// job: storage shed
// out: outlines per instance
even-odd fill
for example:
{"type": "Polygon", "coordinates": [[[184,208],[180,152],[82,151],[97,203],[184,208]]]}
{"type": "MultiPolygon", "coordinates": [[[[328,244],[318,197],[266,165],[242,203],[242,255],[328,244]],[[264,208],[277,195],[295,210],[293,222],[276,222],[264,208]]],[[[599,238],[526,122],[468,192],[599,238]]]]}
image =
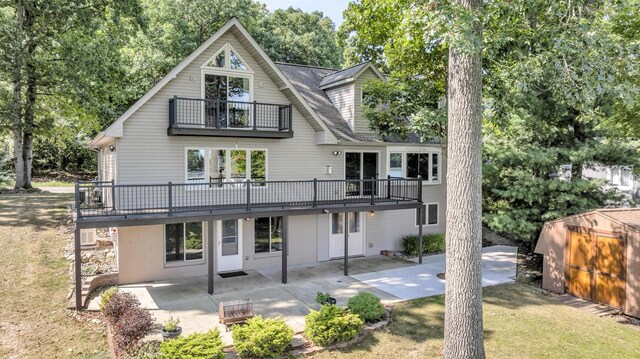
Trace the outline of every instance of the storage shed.
{"type": "Polygon", "coordinates": [[[600,209],[546,222],[543,227],[534,252],[544,255],[543,266],[543,288],[558,293],[569,293],[580,298],[614,307],[631,316],[640,317],[640,209],[600,209]]]}

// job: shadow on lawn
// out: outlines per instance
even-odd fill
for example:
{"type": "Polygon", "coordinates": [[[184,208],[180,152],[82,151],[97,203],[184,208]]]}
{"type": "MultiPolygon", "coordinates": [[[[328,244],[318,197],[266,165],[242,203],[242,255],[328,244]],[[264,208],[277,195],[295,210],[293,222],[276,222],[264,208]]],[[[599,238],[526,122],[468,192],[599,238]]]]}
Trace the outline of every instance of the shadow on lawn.
{"type": "MultiPolygon", "coordinates": [[[[442,341],[444,337],[444,295],[417,299],[395,305],[392,313],[393,323],[387,328],[386,333],[408,340],[417,344],[431,340],[442,341]]],[[[498,306],[513,310],[527,306],[550,305],[549,300],[545,296],[529,286],[520,284],[504,284],[496,286],[483,288],[484,296],[483,301],[484,305],[498,306]]],[[[335,351],[340,352],[372,351],[380,343],[380,339],[374,334],[355,346],[335,351]]],[[[484,338],[489,339],[495,334],[493,330],[489,330],[485,327],[484,338]]]]}
{"type": "Polygon", "coordinates": [[[33,226],[37,231],[54,227],[68,220],[66,207],[67,203],[73,199],[73,195],[65,194],[37,193],[6,194],[0,195],[0,226],[9,226],[16,227],[33,226]]]}

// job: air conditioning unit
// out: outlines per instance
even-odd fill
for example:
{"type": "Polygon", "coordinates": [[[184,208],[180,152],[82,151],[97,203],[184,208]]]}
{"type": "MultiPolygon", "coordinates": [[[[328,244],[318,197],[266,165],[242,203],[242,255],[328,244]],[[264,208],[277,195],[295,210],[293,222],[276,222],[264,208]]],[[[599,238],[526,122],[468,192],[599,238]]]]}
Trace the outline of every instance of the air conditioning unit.
{"type": "Polygon", "coordinates": [[[81,230],[80,232],[80,236],[81,246],[92,246],[96,245],[97,241],[95,230],[91,229],[89,230],[81,230]]]}

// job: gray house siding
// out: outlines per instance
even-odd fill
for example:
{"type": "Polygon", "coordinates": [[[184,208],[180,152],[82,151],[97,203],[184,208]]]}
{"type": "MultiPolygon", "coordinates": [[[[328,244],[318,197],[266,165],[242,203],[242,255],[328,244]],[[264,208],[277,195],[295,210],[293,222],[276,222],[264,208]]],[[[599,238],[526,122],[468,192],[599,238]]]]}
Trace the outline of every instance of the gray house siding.
{"type": "Polygon", "coordinates": [[[379,78],[372,69],[367,69],[355,80],[354,85],[355,90],[353,98],[353,102],[354,110],[353,108],[355,126],[354,131],[360,133],[372,133],[369,127],[368,121],[364,117],[362,106],[362,100],[363,86],[367,81],[374,80],[379,80],[379,78]]]}
{"type": "Polygon", "coordinates": [[[331,164],[335,170],[339,164],[329,148],[324,151],[316,145],[316,132],[294,107],[293,114],[293,125],[294,135],[293,139],[277,140],[272,139],[218,138],[175,136],[167,136],[168,118],[168,100],[175,95],[194,98],[201,98],[201,75],[200,66],[228,41],[254,72],[254,100],[258,102],[288,104],[288,100],[233,35],[226,33],[206,51],[127,120],[124,125],[124,136],[118,142],[119,151],[127,154],[118,157],[119,183],[123,184],[176,182],[181,183],[185,181],[184,164],[186,147],[258,148],[268,148],[268,180],[298,180],[316,178],[339,178],[340,174],[334,171],[333,177],[324,175],[324,164],[331,164]]]}
{"type": "Polygon", "coordinates": [[[354,131],[355,130],[354,115],[354,83],[350,83],[345,85],[333,88],[326,90],[326,94],[338,110],[344,119],[354,131]]]}

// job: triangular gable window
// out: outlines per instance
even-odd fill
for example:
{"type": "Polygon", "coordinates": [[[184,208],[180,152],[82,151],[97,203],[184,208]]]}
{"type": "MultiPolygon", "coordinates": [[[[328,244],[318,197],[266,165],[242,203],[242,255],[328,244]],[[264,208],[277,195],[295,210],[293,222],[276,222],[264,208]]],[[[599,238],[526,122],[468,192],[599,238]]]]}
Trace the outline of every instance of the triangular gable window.
{"type": "Polygon", "coordinates": [[[235,70],[239,70],[246,71],[247,67],[244,63],[236,54],[232,49],[230,52],[230,65],[231,69],[235,70]]]}
{"type": "Polygon", "coordinates": [[[252,72],[248,66],[231,46],[227,43],[213,56],[209,59],[205,63],[201,68],[212,68],[232,70],[239,71],[247,71],[252,72]]]}

